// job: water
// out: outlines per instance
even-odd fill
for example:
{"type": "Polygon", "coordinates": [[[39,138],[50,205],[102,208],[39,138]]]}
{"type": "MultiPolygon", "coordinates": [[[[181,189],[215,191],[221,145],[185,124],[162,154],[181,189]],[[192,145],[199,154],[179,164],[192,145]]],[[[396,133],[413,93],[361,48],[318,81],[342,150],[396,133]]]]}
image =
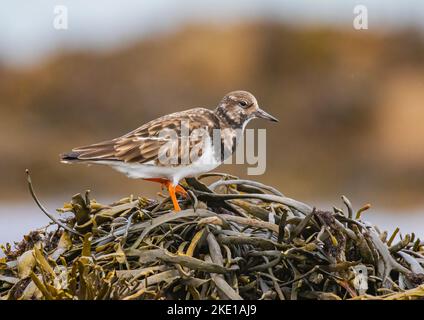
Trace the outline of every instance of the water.
{"type": "MultiPolygon", "coordinates": [[[[0,205],[0,245],[7,242],[20,241],[23,235],[30,231],[45,226],[50,220],[32,203],[15,205],[0,205]]],[[[407,213],[403,212],[380,210],[374,208],[363,213],[363,219],[368,221],[378,226],[381,231],[387,230],[389,234],[394,231],[396,227],[399,227],[402,234],[413,232],[422,239],[424,239],[424,208],[408,211],[407,213]]],[[[55,208],[61,207],[62,203],[58,202],[47,202],[47,207],[52,214],[55,214],[55,208]]],[[[324,208],[329,206],[323,206],[324,208]]]]}
{"type": "MultiPolygon", "coordinates": [[[[3,244],[7,242],[13,243],[15,241],[20,241],[24,235],[35,229],[42,227],[48,224],[51,220],[43,213],[42,213],[34,203],[25,203],[27,204],[11,205],[0,205],[0,244],[3,244]]],[[[55,208],[61,207],[61,204],[53,205],[49,204],[49,212],[55,215],[55,208]]]]}

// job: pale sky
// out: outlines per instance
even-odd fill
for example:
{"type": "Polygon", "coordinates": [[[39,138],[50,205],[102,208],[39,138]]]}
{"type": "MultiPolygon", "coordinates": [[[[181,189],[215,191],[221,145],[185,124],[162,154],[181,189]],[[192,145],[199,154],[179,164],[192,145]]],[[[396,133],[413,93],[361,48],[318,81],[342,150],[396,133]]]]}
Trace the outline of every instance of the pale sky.
{"type": "Polygon", "coordinates": [[[57,50],[74,49],[98,49],[111,48],[129,43],[149,34],[171,30],[188,23],[198,22],[222,24],[254,19],[269,19],[294,24],[335,25],[339,28],[352,28],[354,6],[358,4],[366,5],[368,9],[370,31],[397,29],[406,26],[413,26],[424,30],[424,0],[366,0],[360,1],[346,0],[200,0],[63,0],[0,0],[0,60],[7,64],[16,65],[32,63],[49,56],[57,50]],[[68,30],[57,30],[53,28],[54,10],[55,5],[65,5],[68,9],[68,30]]]}

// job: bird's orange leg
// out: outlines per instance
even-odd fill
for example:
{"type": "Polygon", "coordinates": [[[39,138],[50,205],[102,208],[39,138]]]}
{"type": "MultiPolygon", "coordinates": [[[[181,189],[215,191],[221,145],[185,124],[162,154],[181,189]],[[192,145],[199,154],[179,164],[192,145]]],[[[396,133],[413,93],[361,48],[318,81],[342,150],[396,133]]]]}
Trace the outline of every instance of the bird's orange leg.
{"type": "Polygon", "coordinates": [[[180,185],[179,184],[175,186],[175,189],[176,193],[181,195],[185,198],[188,198],[188,194],[186,190],[180,185]]]}
{"type": "Polygon", "coordinates": [[[144,180],[152,182],[156,182],[161,184],[164,185],[168,182],[169,182],[169,180],[162,178],[144,178],[146,179],[142,179],[144,180]]]}
{"type": "Polygon", "coordinates": [[[154,182],[157,182],[168,189],[169,194],[173,203],[175,211],[181,211],[181,209],[178,203],[176,196],[177,193],[180,194],[186,198],[188,197],[188,195],[185,189],[179,185],[174,186],[171,181],[168,180],[163,178],[147,178],[143,180],[154,182]]]}
{"type": "Polygon", "coordinates": [[[176,195],[176,187],[170,182],[168,182],[167,187],[168,187],[168,191],[174,206],[174,210],[177,211],[181,211],[181,209],[177,200],[176,195]]]}

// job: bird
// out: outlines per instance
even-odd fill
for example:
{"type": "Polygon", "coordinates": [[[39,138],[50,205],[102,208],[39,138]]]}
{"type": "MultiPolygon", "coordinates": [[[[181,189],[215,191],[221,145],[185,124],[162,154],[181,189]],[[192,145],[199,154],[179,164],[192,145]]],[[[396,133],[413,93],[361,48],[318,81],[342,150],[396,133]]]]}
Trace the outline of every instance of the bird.
{"type": "Polygon", "coordinates": [[[246,91],[238,90],[226,94],[217,105],[214,110],[203,108],[194,108],[184,111],[172,113],[155,119],[120,137],[89,145],[74,148],[69,152],[60,155],[61,163],[78,163],[107,165],[131,178],[157,182],[167,188],[175,211],[181,211],[176,194],[187,197],[187,192],[179,183],[183,178],[195,176],[215,169],[235,151],[239,140],[245,130],[246,125],[254,118],[261,118],[278,123],[278,119],[261,109],[254,95],[246,91]]]}

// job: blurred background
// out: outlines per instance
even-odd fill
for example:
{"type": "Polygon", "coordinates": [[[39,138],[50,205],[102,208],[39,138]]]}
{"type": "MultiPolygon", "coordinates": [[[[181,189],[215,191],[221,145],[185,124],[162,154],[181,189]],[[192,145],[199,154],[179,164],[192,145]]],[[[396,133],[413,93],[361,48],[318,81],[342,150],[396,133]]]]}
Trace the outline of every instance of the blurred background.
{"type": "Polygon", "coordinates": [[[248,127],[267,128],[267,172],[261,177],[247,177],[246,166],[222,166],[219,170],[275,186],[290,197],[324,207],[341,206],[340,195],[348,195],[356,208],[370,202],[374,207],[365,216],[390,231],[399,225],[403,232],[415,231],[424,235],[424,2],[417,0],[332,1],[320,0],[245,0],[225,1],[163,0],[155,1],[107,0],[37,1],[11,0],[1,2],[0,19],[0,242],[15,240],[30,229],[47,221],[34,205],[27,190],[24,169],[30,168],[38,195],[51,210],[60,206],[74,194],[90,188],[96,200],[107,202],[132,194],[155,197],[159,187],[142,181],[133,181],[106,167],[69,166],[59,163],[59,154],[74,147],[112,138],[123,134],[156,117],[172,112],[199,106],[213,108],[225,93],[237,89],[245,89],[255,94],[263,108],[280,119],[279,125],[256,121],[248,127]],[[354,30],[354,6],[364,4],[368,10],[368,30],[354,30]],[[55,8],[58,4],[67,8],[67,29],[54,29],[55,8]]]}

